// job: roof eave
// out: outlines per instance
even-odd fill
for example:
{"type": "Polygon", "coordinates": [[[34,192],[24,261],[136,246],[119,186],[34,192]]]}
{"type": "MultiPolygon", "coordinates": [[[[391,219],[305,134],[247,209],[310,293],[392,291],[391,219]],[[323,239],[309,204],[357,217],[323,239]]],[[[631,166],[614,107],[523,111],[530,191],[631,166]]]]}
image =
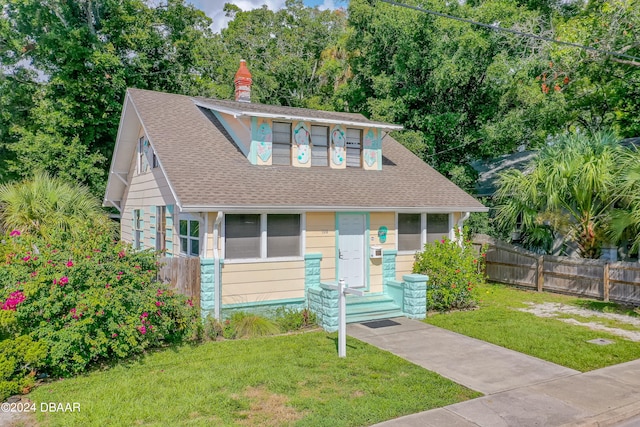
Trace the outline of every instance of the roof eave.
{"type": "Polygon", "coordinates": [[[286,206],[264,205],[245,205],[241,206],[235,205],[182,205],[182,212],[214,212],[221,211],[226,212],[249,213],[270,213],[313,212],[392,212],[415,213],[440,213],[463,212],[488,212],[489,208],[482,206],[475,206],[471,207],[467,206],[415,207],[404,207],[400,206],[392,207],[366,206],[306,206],[302,205],[298,206],[290,205],[286,206]]]}
{"type": "Polygon", "coordinates": [[[347,126],[367,127],[390,131],[402,130],[404,126],[385,123],[366,121],[343,120],[333,119],[319,118],[301,115],[294,115],[278,114],[259,112],[252,112],[217,106],[194,99],[193,101],[197,106],[217,111],[222,113],[231,115],[237,118],[254,117],[288,120],[298,120],[318,123],[339,124],[347,126]]]}

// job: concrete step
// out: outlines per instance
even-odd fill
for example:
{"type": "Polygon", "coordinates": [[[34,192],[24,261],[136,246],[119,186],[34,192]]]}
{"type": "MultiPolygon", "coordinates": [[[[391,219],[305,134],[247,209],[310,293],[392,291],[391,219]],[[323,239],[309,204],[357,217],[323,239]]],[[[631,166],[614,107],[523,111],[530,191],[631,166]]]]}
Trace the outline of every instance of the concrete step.
{"type": "Polygon", "coordinates": [[[392,302],[386,302],[382,303],[378,303],[366,305],[347,305],[346,310],[347,316],[372,312],[383,311],[388,311],[401,310],[398,306],[392,302]]]}
{"type": "Polygon", "coordinates": [[[386,295],[382,294],[375,294],[373,295],[366,295],[362,296],[348,295],[346,296],[346,300],[347,306],[366,305],[380,303],[393,302],[392,298],[386,295]]]}
{"type": "Polygon", "coordinates": [[[351,316],[347,315],[346,322],[349,323],[357,323],[369,321],[400,317],[404,317],[404,313],[399,310],[394,310],[396,311],[377,312],[351,316]]]}
{"type": "Polygon", "coordinates": [[[375,295],[367,295],[360,297],[351,295],[347,297],[347,305],[346,309],[347,323],[354,323],[373,320],[377,320],[403,316],[403,314],[399,306],[395,304],[392,298],[383,294],[377,294],[375,295]]]}

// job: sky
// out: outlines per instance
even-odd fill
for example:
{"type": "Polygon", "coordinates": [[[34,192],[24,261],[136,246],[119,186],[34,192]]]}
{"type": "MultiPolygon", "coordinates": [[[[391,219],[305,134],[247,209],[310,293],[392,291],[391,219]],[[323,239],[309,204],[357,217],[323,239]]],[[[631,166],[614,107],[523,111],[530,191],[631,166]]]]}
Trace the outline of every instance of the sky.
{"type": "MultiPolygon", "coordinates": [[[[278,10],[284,6],[286,0],[187,0],[199,9],[204,11],[209,17],[213,19],[213,24],[212,29],[216,32],[218,32],[227,25],[227,19],[224,14],[223,9],[225,3],[233,3],[241,9],[245,11],[261,7],[265,4],[272,10],[278,10]]],[[[346,7],[347,0],[304,0],[304,4],[312,7],[317,6],[321,9],[334,9],[340,7],[346,7]]]]}

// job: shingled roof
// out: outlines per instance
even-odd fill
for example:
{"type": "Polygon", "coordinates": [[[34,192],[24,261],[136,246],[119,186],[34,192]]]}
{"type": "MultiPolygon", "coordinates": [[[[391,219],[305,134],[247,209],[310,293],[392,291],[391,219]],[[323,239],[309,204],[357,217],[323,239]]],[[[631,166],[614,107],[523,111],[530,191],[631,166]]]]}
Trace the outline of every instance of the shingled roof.
{"type": "Polygon", "coordinates": [[[327,112],[286,107],[279,107],[223,101],[135,89],[128,89],[125,111],[132,105],[134,110],[123,113],[105,200],[118,200],[122,193],[113,174],[126,156],[118,151],[128,152],[124,147],[137,142],[122,131],[125,115],[135,113],[160,161],[161,166],[179,206],[185,211],[228,210],[234,211],[253,210],[312,210],[353,211],[372,210],[389,211],[400,210],[430,212],[471,211],[487,211],[484,206],[425,163],[388,135],[382,140],[383,166],[381,171],[370,171],[358,168],[334,169],[327,167],[300,168],[291,166],[253,166],[236,146],[219,121],[204,107],[240,109],[246,112],[284,114],[294,117],[316,117],[320,121],[330,119],[361,123],[383,128],[394,125],[370,121],[360,114],[327,112]]]}

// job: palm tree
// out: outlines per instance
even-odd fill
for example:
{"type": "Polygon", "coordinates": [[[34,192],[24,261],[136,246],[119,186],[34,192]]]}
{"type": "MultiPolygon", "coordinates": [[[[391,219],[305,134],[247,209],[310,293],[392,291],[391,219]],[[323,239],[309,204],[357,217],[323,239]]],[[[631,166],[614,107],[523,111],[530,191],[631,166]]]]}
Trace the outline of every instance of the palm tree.
{"type": "Polygon", "coordinates": [[[621,196],[612,214],[611,225],[609,231],[609,235],[612,240],[618,241],[628,239],[632,244],[632,249],[636,250],[640,248],[640,151],[634,148],[625,151],[618,166],[621,172],[621,176],[618,188],[621,196]]]}
{"type": "Polygon", "coordinates": [[[613,205],[620,195],[615,189],[623,151],[613,134],[605,132],[591,134],[579,133],[563,135],[540,151],[536,159],[531,162],[527,171],[523,172],[512,170],[502,174],[499,180],[499,188],[496,194],[498,205],[496,220],[499,226],[506,229],[513,229],[517,221],[521,219],[524,234],[531,236],[546,228],[549,239],[553,233],[559,233],[567,240],[576,244],[581,257],[598,259],[603,244],[606,240],[608,225],[613,205]]]}
{"type": "Polygon", "coordinates": [[[72,184],[59,178],[52,177],[45,173],[39,171],[30,179],[19,182],[0,185],[0,227],[7,231],[15,229],[47,238],[59,232],[66,233],[76,237],[91,230],[98,232],[111,232],[114,226],[101,206],[99,201],[91,194],[88,188],[77,184],[72,184]]]}

